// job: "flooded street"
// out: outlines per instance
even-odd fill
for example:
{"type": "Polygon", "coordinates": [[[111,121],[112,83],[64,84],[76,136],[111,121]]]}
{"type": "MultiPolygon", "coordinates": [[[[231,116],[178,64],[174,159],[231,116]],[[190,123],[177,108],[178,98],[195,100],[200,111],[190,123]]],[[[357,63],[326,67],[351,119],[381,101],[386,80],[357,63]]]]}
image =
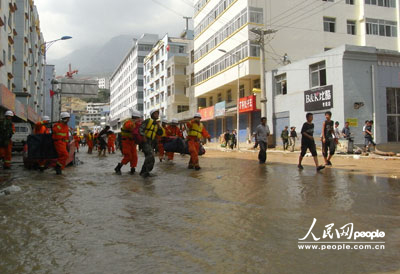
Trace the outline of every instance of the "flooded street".
{"type": "MultiPolygon", "coordinates": [[[[0,273],[374,273],[395,272],[400,270],[400,180],[394,177],[356,174],[341,168],[327,169],[319,174],[309,165],[300,173],[294,164],[284,164],[277,161],[260,166],[254,154],[239,160],[230,153],[210,151],[201,159],[202,171],[195,171],[186,169],[188,158],[176,155],[175,165],[157,162],[154,172],[157,176],[146,179],[128,174],[129,168],[125,165],[122,176],[115,175],[113,169],[121,158],[119,153],[105,158],[80,153],[78,157],[83,164],[65,169],[64,175],[56,177],[52,169],[42,173],[25,170],[17,163],[10,172],[1,170],[0,177],[2,184],[18,186],[22,190],[0,198],[0,273]],[[335,233],[333,239],[322,237],[326,225],[334,223],[333,230],[353,222],[355,231],[385,231],[385,237],[373,240],[385,242],[384,250],[299,250],[298,243],[309,231],[314,218],[318,219],[312,233],[323,241],[338,241],[335,233]]],[[[372,240],[359,238],[355,241],[367,242],[372,240]]],[[[139,168],[144,160],[140,153],[139,168]]],[[[313,241],[311,233],[307,240],[313,241]]]]}

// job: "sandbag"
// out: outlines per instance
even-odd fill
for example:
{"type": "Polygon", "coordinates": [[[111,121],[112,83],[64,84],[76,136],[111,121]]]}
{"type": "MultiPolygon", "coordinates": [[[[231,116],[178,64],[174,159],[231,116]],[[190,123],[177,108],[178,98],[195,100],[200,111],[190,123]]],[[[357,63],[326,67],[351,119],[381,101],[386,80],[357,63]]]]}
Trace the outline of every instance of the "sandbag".
{"type": "Polygon", "coordinates": [[[28,151],[28,159],[37,159],[35,160],[44,159],[57,159],[58,155],[56,149],[55,149],[53,140],[51,134],[39,134],[35,135],[29,135],[27,139],[28,151]]]}

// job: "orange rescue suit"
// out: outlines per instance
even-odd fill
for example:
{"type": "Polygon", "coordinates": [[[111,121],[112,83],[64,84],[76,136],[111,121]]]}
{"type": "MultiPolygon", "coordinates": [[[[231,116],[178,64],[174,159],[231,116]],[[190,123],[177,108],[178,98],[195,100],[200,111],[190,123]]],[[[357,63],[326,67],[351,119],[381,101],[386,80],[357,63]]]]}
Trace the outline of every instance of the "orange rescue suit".
{"type": "Polygon", "coordinates": [[[69,156],[68,148],[69,140],[69,128],[67,124],[59,122],[60,123],[56,123],[53,127],[53,137],[55,148],[58,154],[58,158],[57,163],[62,169],[64,169],[69,156]]]}
{"type": "Polygon", "coordinates": [[[107,144],[108,148],[108,152],[111,153],[111,152],[114,153],[115,151],[115,147],[116,135],[114,133],[110,133],[112,134],[109,134],[108,138],[108,142],[107,144]]]}
{"type": "Polygon", "coordinates": [[[74,138],[73,136],[75,143],[75,147],[78,152],[79,152],[80,140],[81,140],[79,136],[78,135],[74,135],[74,138]]]}
{"type": "MultiPolygon", "coordinates": [[[[12,155],[12,143],[11,139],[10,139],[7,146],[5,147],[0,147],[0,157],[4,159],[4,167],[9,168],[11,167],[12,155]]],[[[12,124],[12,130],[14,134],[15,132],[15,128],[14,123],[10,123],[12,124]]]]}
{"type": "Polygon", "coordinates": [[[208,131],[207,131],[202,123],[198,123],[194,120],[191,121],[187,123],[188,133],[188,147],[190,155],[191,155],[189,163],[189,166],[195,167],[199,167],[199,162],[198,155],[200,147],[200,137],[209,138],[210,138],[208,131]]]}
{"type": "MultiPolygon", "coordinates": [[[[41,122],[36,123],[34,129],[34,134],[50,134],[50,132],[49,128],[46,127],[47,121],[45,124],[45,121],[41,121],[41,122]]],[[[41,168],[46,166],[46,160],[39,160],[38,163],[41,168]]]]}
{"type": "MultiPolygon", "coordinates": [[[[166,136],[169,138],[182,138],[183,136],[182,132],[181,131],[178,126],[172,125],[168,125],[166,128],[166,136]]],[[[174,152],[169,152],[165,153],[167,154],[169,160],[173,160],[174,158],[174,152]]]]}
{"type": "Polygon", "coordinates": [[[134,123],[134,121],[130,119],[124,123],[122,129],[121,127],[122,145],[122,152],[124,156],[123,160],[121,162],[122,165],[125,165],[129,163],[131,168],[136,168],[138,160],[137,149],[137,145],[134,140],[133,135],[134,130],[135,128],[140,126],[140,123],[134,123]]]}
{"type": "Polygon", "coordinates": [[[43,121],[36,123],[34,129],[34,134],[49,134],[50,132],[49,128],[46,127],[47,122],[46,124],[44,121],[43,121]]]}

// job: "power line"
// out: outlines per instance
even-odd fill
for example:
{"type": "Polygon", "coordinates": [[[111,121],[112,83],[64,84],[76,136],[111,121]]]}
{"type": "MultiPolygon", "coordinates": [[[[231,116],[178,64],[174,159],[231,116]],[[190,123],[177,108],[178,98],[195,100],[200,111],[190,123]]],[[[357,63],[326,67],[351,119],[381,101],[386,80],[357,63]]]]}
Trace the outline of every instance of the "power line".
{"type": "MultiPolygon", "coordinates": [[[[292,20],[287,21],[286,24],[289,23],[289,25],[284,25],[286,26],[282,27],[279,29],[277,30],[280,30],[284,28],[286,28],[293,25],[294,24],[316,14],[321,12],[323,9],[310,14],[307,14],[311,11],[306,12],[299,16],[297,20],[290,22],[292,20]],[[304,16],[305,15],[307,16],[303,18],[300,18],[304,16]]],[[[339,1],[334,3],[327,8],[329,8],[333,7],[333,6],[343,2],[345,0],[339,0],[339,1]]],[[[318,8],[325,5],[327,3],[321,3],[323,4],[316,8],[318,8]]],[[[283,24],[285,24],[284,22],[283,24]]]]}
{"type": "MultiPolygon", "coordinates": [[[[302,2],[299,5],[295,5],[291,8],[286,10],[286,11],[282,13],[277,15],[270,19],[271,24],[273,23],[271,22],[277,22],[283,19],[285,19],[289,16],[298,12],[302,10],[301,8],[298,8],[310,0],[306,0],[302,2]],[[289,14],[283,18],[279,19],[278,19],[275,21],[273,20],[276,18],[278,18],[285,14],[294,9],[296,9],[296,11],[289,14]]],[[[312,5],[314,4],[309,4],[312,5]]],[[[305,8],[304,6],[303,8],[305,8]]]]}

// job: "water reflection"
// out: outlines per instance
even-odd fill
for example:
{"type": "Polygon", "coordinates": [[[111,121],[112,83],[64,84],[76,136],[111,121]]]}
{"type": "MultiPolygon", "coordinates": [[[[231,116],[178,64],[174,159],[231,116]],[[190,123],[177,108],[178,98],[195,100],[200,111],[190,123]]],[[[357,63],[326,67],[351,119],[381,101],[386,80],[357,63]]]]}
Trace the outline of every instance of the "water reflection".
{"type": "Polygon", "coordinates": [[[1,175],[0,180],[9,180],[22,188],[21,193],[0,197],[0,273],[36,272],[67,273],[154,273],[164,272],[261,273],[315,273],[322,269],[324,273],[372,273],[398,270],[400,266],[398,259],[400,233],[398,215],[400,208],[400,180],[377,177],[369,177],[338,169],[329,169],[317,174],[312,167],[299,172],[295,165],[275,164],[259,165],[257,161],[229,158],[202,158],[202,171],[197,172],[186,168],[187,158],[177,157],[175,165],[158,164],[155,169],[156,177],[144,179],[137,175],[115,176],[112,171],[120,156],[107,157],[112,161],[97,161],[96,157],[82,155],[83,165],[66,171],[64,177],[54,177],[52,171],[41,174],[21,170],[17,176],[1,175]],[[386,250],[365,252],[347,251],[343,252],[331,251],[324,252],[299,250],[296,243],[308,230],[314,217],[317,221],[316,232],[321,234],[326,224],[342,225],[352,222],[359,230],[372,231],[378,229],[386,232],[386,250]]]}

